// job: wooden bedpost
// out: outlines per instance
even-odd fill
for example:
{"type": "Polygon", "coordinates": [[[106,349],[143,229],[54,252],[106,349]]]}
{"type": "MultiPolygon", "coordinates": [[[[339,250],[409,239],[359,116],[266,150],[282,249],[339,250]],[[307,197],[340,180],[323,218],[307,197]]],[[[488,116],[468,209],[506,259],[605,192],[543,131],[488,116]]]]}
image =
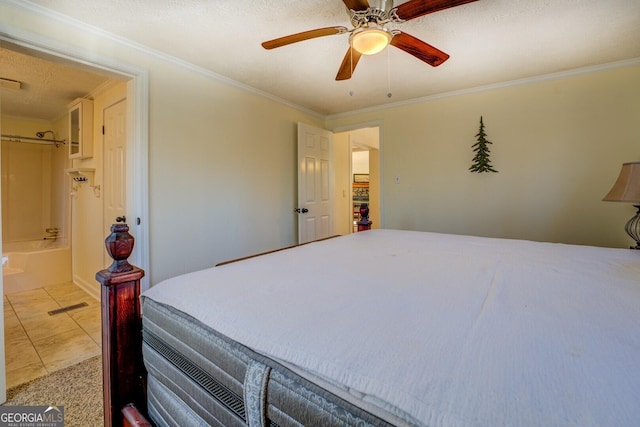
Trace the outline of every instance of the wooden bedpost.
{"type": "Polygon", "coordinates": [[[125,405],[132,404],[146,412],[146,374],[142,360],[141,314],[139,301],[140,289],[140,280],[144,275],[144,271],[137,267],[130,265],[127,260],[133,250],[134,238],[128,233],[129,228],[125,223],[112,225],[110,235],[104,240],[107,251],[114,261],[108,268],[97,273],[95,278],[101,285],[102,332],[103,382],[104,406],[104,426],[123,426],[121,410],[125,405]]]}

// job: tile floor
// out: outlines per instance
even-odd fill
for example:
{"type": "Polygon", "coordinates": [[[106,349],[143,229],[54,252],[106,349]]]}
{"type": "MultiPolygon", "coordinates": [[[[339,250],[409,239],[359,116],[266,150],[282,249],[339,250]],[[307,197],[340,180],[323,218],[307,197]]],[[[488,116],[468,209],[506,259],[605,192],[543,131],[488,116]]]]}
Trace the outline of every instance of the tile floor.
{"type": "Polygon", "coordinates": [[[73,283],[62,284],[6,295],[4,297],[5,345],[7,389],[60,369],[73,365],[101,353],[101,323],[100,302],[73,283]],[[50,316],[49,311],[77,304],[87,302],[87,306],[50,316]]]}

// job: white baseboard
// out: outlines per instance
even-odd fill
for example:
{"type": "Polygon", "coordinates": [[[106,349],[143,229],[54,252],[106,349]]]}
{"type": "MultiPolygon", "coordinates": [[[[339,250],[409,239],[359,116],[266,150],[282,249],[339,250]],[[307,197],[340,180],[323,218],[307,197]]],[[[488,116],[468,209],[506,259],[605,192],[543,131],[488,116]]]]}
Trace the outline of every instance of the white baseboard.
{"type": "Polygon", "coordinates": [[[81,288],[91,296],[95,298],[96,300],[101,301],[101,293],[100,284],[97,282],[90,283],[84,280],[76,275],[74,275],[73,280],[75,284],[81,288]]]}

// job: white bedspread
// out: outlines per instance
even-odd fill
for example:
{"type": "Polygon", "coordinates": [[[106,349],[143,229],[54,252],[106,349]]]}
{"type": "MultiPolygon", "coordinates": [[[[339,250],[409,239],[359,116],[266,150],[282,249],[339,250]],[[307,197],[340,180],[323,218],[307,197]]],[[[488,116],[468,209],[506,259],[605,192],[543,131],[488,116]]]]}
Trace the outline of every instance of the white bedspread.
{"type": "Polygon", "coordinates": [[[371,230],[173,278],[151,288],[143,295],[186,312],[229,337],[265,355],[311,373],[412,423],[428,426],[640,426],[640,251],[401,231],[371,230]]]}

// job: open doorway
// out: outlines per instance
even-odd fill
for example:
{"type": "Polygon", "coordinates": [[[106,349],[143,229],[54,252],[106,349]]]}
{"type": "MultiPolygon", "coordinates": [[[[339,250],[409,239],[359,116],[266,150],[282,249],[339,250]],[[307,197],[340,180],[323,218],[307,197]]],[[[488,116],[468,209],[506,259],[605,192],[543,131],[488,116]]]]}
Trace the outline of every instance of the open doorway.
{"type": "MultiPolygon", "coordinates": [[[[0,46],[12,59],[8,61],[3,60],[2,76],[15,83],[11,85],[16,94],[29,95],[17,103],[31,113],[41,110],[50,101],[43,96],[34,96],[34,86],[25,82],[24,76],[38,70],[45,72],[66,67],[70,72],[81,71],[91,79],[95,75],[97,84],[88,88],[79,84],[71,90],[74,97],[90,98],[102,94],[101,107],[96,107],[100,118],[104,107],[111,105],[113,96],[130,100],[126,113],[129,132],[127,152],[136,153],[127,164],[128,171],[126,181],[129,216],[137,220],[132,230],[138,239],[134,263],[148,270],[148,245],[146,213],[148,209],[146,168],[148,97],[146,89],[148,77],[145,71],[106,60],[102,63],[94,55],[89,59],[76,52],[59,53],[65,50],[59,44],[54,52],[46,40],[16,40],[5,34],[0,37],[0,46]],[[113,85],[118,86],[119,95],[113,95],[113,85]],[[14,76],[4,76],[14,66],[14,76]]],[[[32,240],[47,243],[57,240],[70,252],[76,250],[77,237],[82,237],[84,229],[79,231],[72,227],[72,217],[78,218],[85,210],[84,219],[92,230],[97,229],[97,235],[87,235],[85,240],[97,243],[98,250],[89,254],[83,247],[78,250],[80,254],[93,257],[97,266],[85,275],[93,296],[99,296],[100,290],[94,279],[95,272],[104,267],[104,236],[101,207],[88,213],[78,202],[80,191],[87,193],[82,199],[101,206],[106,186],[92,181],[95,176],[92,172],[86,181],[70,181],[67,172],[74,169],[102,169],[102,159],[96,160],[94,165],[86,165],[84,161],[70,160],[67,143],[59,146],[44,146],[32,156],[41,166],[38,181],[45,183],[40,200],[49,201],[43,205],[44,212],[34,219],[47,235],[38,235],[32,240]],[[46,228],[56,229],[56,236],[50,235],[46,228]],[[39,220],[46,216],[46,224],[39,220]]],[[[47,343],[58,331],[65,335],[66,353],[77,358],[88,346],[90,353],[100,352],[100,319],[88,319],[89,314],[66,311],[50,315],[58,308],[76,306],[77,289],[71,286],[75,281],[75,276],[72,281],[39,289],[39,293],[48,298],[46,304],[39,304],[44,310],[41,323],[34,322],[33,337],[22,341],[34,344],[21,355],[6,355],[3,349],[15,346],[1,343],[0,400],[6,399],[4,385],[16,385],[4,378],[12,361],[24,362],[30,357],[41,362],[44,367],[22,366],[25,374],[38,376],[66,366],[52,362],[48,368],[44,359],[56,359],[55,351],[47,343]],[[41,345],[39,354],[35,341],[41,345]],[[52,307],[43,307],[51,302],[52,307]]],[[[3,93],[0,113],[2,117],[2,134],[19,134],[36,140],[42,132],[48,140],[68,139],[69,123],[66,116],[70,100],[63,101],[58,107],[62,112],[50,117],[27,117],[7,103],[14,96],[3,93]]],[[[26,311],[31,309],[25,304],[36,300],[28,295],[23,299],[16,297],[13,304],[5,297],[4,312],[9,307],[16,316],[3,323],[4,340],[9,340],[17,330],[28,333],[22,321],[17,318],[18,311],[25,311],[29,320],[33,317],[26,311]],[[14,325],[15,331],[6,331],[14,325]]],[[[18,216],[11,216],[3,209],[1,220],[13,221],[12,232],[4,237],[14,238],[18,216]]],[[[99,300],[83,298],[89,304],[78,308],[86,312],[100,306],[99,300]]],[[[13,141],[12,145],[21,153],[29,145],[13,141]]],[[[79,83],[86,80],[67,75],[65,79],[73,83],[79,83]]],[[[49,88],[59,92],[61,84],[54,84],[50,82],[49,88]]],[[[3,153],[2,171],[4,176],[7,157],[3,153]]],[[[8,208],[15,201],[3,201],[3,208],[8,208]]],[[[2,192],[8,190],[3,179],[2,192]]],[[[101,145],[97,145],[97,152],[101,152],[101,145]]],[[[62,263],[54,262],[56,268],[62,263]]]]}
{"type": "Polygon", "coordinates": [[[74,202],[67,170],[72,167],[69,132],[68,105],[74,98],[86,96],[109,81],[109,77],[78,69],[37,56],[23,49],[15,50],[1,47],[0,58],[3,64],[0,79],[14,83],[9,90],[3,85],[0,113],[2,125],[2,220],[3,288],[6,353],[6,386],[10,388],[100,354],[100,303],[75,283],[72,258],[77,250],[73,242],[71,215],[74,202]],[[73,307],[63,314],[53,311],[73,307]]]}
{"type": "Polygon", "coordinates": [[[365,202],[369,210],[369,220],[370,228],[381,228],[380,165],[380,128],[375,125],[334,133],[335,162],[336,208],[336,234],[348,234],[364,229],[358,226],[358,222],[361,218],[360,209],[365,202]]]}

